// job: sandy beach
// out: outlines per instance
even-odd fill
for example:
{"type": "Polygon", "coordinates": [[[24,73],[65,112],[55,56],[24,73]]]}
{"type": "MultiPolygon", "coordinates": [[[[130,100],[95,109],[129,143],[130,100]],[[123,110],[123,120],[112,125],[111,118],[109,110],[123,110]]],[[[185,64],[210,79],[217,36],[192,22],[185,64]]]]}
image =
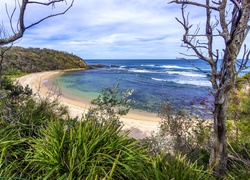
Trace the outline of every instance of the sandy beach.
{"type": "MultiPolygon", "coordinates": [[[[59,73],[63,73],[65,71],[60,70],[56,71],[50,71],[34,73],[23,76],[16,80],[23,86],[29,85],[35,95],[39,98],[47,98],[45,97],[54,98],[58,98],[59,102],[63,105],[67,106],[71,117],[77,117],[75,116],[82,117],[86,113],[88,108],[91,105],[87,101],[83,102],[74,101],[74,100],[66,98],[62,95],[60,95],[60,87],[45,87],[44,83],[50,78],[56,77],[59,73]],[[54,94],[54,92],[59,92],[59,94],[54,94]]],[[[152,114],[147,112],[137,111],[133,110],[126,115],[122,117],[121,120],[124,125],[123,130],[130,130],[129,136],[137,139],[141,139],[149,136],[153,133],[157,131],[159,125],[160,119],[156,114],[152,114]]]]}

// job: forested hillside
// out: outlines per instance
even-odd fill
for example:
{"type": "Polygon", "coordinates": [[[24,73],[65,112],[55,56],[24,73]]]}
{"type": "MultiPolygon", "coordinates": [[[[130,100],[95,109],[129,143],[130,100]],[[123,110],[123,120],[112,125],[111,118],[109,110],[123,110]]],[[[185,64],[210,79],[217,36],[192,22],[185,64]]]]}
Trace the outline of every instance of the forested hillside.
{"type": "Polygon", "coordinates": [[[65,69],[78,68],[84,68],[87,66],[84,60],[77,56],[66,52],[58,51],[50,49],[42,48],[44,49],[36,48],[28,48],[16,47],[12,47],[11,50],[7,51],[5,55],[5,58],[3,64],[3,74],[18,74],[22,72],[28,73],[44,71],[52,70],[56,70],[60,69],[61,70],[65,69]]]}

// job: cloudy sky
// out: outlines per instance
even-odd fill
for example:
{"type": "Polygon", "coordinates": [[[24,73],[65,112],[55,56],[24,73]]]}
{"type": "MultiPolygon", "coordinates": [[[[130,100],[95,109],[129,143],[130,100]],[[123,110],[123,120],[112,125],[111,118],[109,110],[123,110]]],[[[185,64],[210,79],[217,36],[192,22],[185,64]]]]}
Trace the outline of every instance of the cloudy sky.
{"type": "MultiPolygon", "coordinates": [[[[146,59],[165,59],[181,57],[180,52],[186,52],[186,48],[180,48],[183,31],[182,26],[174,19],[181,16],[180,5],[168,4],[169,0],[75,0],[74,6],[64,15],[50,19],[26,31],[24,36],[16,45],[27,47],[31,47],[50,48],[75,54],[85,59],[131,59],[135,58],[146,59]]],[[[30,5],[27,10],[26,20],[26,24],[30,24],[40,18],[44,15],[59,11],[67,7],[64,2],[56,5],[53,9],[51,7],[44,9],[39,6],[30,5]]],[[[204,23],[204,9],[195,8],[190,15],[194,24],[200,24],[204,23]]],[[[1,24],[8,24],[4,7],[4,2],[7,2],[9,11],[11,12],[14,0],[0,0],[1,7],[0,8],[1,24]]],[[[70,0],[66,1],[70,4],[70,0]]]]}

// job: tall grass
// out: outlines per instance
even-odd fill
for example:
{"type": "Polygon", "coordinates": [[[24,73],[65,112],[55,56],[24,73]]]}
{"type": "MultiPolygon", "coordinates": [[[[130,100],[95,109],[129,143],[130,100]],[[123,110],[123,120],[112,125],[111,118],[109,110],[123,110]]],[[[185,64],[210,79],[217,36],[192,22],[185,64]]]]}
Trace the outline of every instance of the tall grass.
{"type": "Polygon", "coordinates": [[[9,127],[1,127],[0,130],[0,178],[9,179],[16,177],[21,177],[24,172],[23,168],[22,170],[25,154],[25,148],[27,139],[22,138],[21,140],[19,136],[18,137],[18,132],[11,126],[7,126],[9,127]]]}
{"type": "MultiPolygon", "coordinates": [[[[26,94],[21,87],[10,87],[0,99],[0,179],[103,179],[138,179],[147,180],[155,179],[159,180],[172,179],[207,179],[211,177],[208,171],[204,171],[195,163],[191,163],[182,156],[171,157],[163,155],[151,155],[147,154],[147,148],[139,142],[134,139],[128,138],[126,133],[122,132],[120,126],[112,121],[108,120],[104,123],[96,117],[88,116],[83,121],[67,118],[67,113],[66,109],[60,107],[56,101],[52,102],[46,99],[38,102],[26,94]]],[[[114,116],[107,116],[112,118],[114,116]]]]}
{"type": "Polygon", "coordinates": [[[73,123],[69,120],[65,122],[60,121],[50,122],[42,131],[42,136],[32,140],[32,147],[29,153],[27,160],[30,164],[32,166],[34,178],[43,177],[51,179],[73,179],[77,177],[79,179],[90,179],[95,178],[100,179],[104,178],[125,179],[144,179],[146,178],[143,172],[143,167],[147,161],[147,157],[145,152],[145,148],[140,147],[138,142],[133,139],[128,139],[126,134],[121,134],[121,130],[110,124],[104,126],[95,121],[91,121],[87,120],[73,123]]]}
{"type": "Polygon", "coordinates": [[[180,154],[173,156],[169,154],[165,155],[163,154],[161,155],[156,155],[152,161],[154,172],[154,176],[156,180],[170,180],[174,179],[183,180],[191,180],[189,179],[198,180],[210,180],[214,179],[209,170],[204,170],[202,166],[198,166],[196,162],[192,163],[184,156],[180,154]]]}

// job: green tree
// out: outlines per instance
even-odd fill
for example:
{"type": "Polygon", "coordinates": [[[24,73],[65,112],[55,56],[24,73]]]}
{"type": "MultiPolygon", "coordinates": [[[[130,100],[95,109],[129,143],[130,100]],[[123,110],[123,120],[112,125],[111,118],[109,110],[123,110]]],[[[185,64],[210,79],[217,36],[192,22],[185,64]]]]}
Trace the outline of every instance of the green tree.
{"type": "Polygon", "coordinates": [[[120,117],[118,116],[126,115],[129,111],[131,107],[130,106],[133,100],[129,98],[133,93],[135,91],[131,90],[128,90],[124,92],[120,92],[119,88],[119,84],[115,85],[114,84],[112,88],[105,88],[102,90],[102,94],[98,96],[99,97],[93,100],[92,100],[91,104],[93,105],[89,110],[87,114],[87,118],[90,119],[98,120],[100,122],[105,124],[111,122],[116,126],[122,125],[121,124],[120,120],[119,122],[120,117]]]}
{"type": "Polygon", "coordinates": [[[220,0],[216,1],[206,0],[205,3],[186,0],[173,0],[171,3],[181,4],[182,19],[175,18],[183,26],[184,32],[183,39],[184,47],[192,50],[195,54],[185,54],[183,55],[194,56],[208,63],[211,67],[210,80],[213,88],[214,104],[214,109],[213,113],[214,119],[214,132],[212,138],[212,146],[210,156],[210,168],[213,169],[215,175],[224,175],[226,171],[228,157],[227,148],[226,123],[226,117],[228,109],[228,104],[231,92],[235,85],[237,77],[241,70],[244,69],[249,59],[250,52],[243,43],[247,36],[250,28],[249,24],[250,10],[250,0],[220,0]],[[185,12],[186,8],[190,6],[193,6],[197,8],[203,8],[205,13],[204,15],[205,21],[204,30],[199,25],[195,27],[189,23],[189,14],[185,12]],[[219,40],[224,43],[220,51],[216,46],[215,40],[219,40]],[[239,60],[238,60],[241,49],[243,52],[243,57],[239,60]]]}

